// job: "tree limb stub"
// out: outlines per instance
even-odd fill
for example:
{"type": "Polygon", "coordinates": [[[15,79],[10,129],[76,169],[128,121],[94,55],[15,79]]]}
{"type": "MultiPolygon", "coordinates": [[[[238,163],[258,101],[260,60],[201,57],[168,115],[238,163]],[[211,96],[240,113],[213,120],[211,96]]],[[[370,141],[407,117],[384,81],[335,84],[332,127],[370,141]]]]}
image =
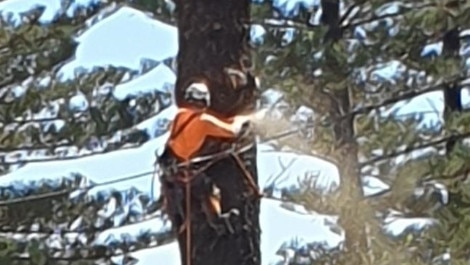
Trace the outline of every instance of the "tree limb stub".
{"type": "Polygon", "coordinates": [[[158,158],[165,208],[178,235],[182,265],[261,265],[259,215],[260,205],[259,196],[253,192],[253,188],[257,189],[256,147],[253,133],[244,127],[242,115],[253,110],[255,103],[256,82],[250,72],[251,57],[248,42],[248,30],[242,22],[249,19],[249,0],[180,0],[175,2],[177,7],[177,24],[179,31],[179,52],[177,58],[178,67],[175,94],[176,103],[184,119],[178,120],[178,115],[173,123],[169,142],[164,153],[158,158]],[[248,145],[251,147],[220,157],[215,155],[231,148],[248,145]],[[189,164],[192,157],[213,155],[214,159],[189,164]],[[188,166],[180,167],[181,162],[188,166]]]}

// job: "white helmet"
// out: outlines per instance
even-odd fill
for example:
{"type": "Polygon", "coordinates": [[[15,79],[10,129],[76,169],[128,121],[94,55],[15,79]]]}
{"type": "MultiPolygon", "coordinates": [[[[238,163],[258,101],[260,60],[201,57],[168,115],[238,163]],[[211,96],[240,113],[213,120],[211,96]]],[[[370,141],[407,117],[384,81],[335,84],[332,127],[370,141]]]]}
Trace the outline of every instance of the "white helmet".
{"type": "Polygon", "coordinates": [[[206,84],[204,83],[193,83],[188,87],[186,88],[185,93],[185,99],[188,100],[193,99],[191,100],[203,101],[207,105],[205,106],[210,106],[210,92],[206,84]]]}

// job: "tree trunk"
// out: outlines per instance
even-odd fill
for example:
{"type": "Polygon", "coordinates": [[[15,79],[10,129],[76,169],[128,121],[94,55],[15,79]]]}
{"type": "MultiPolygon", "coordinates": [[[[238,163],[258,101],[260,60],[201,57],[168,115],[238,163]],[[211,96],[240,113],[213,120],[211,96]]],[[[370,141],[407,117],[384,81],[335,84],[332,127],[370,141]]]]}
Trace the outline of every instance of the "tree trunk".
{"type": "Polygon", "coordinates": [[[336,99],[337,104],[335,109],[331,110],[333,116],[335,121],[333,127],[335,139],[338,151],[338,157],[341,164],[338,165],[341,178],[341,184],[340,188],[342,200],[345,204],[340,208],[340,225],[346,230],[345,241],[345,246],[347,250],[355,253],[359,251],[367,251],[367,237],[364,225],[374,216],[363,216],[366,209],[362,207],[367,207],[364,203],[362,185],[358,164],[358,146],[355,140],[354,121],[352,116],[345,118],[341,114],[343,109],[347,112],[351,110],[348,89],[351,88],[346,87],[341,91],[337,91],[333,95],[336,99]]]}
{"type": "MultiPolygon", "coordinates": [[[[196,108],[193,104],[185,98],[186,89],[190,84],[202,82],[207,85],[211,95],[209,107],[203,110],[219,118],[225,118],[254,110],[256,85],[248,69],[251,63],[250,51],[248,47],[249,34],[245,25],[249,18],[249,0],[176,0],[177,24],[179,31],[179,52],[177,56],[178,70],[175,91],[175,100],[179,108],[196,108]],[[240,71],[244,76],[229,74],[231,70],[240,71]]],[[[243,146],[254,144],[247,150],[240,154],[241,164],[232,156],[226,156],[209,165],[204,163],[191,165],[194,170],[208,165],[202,172],[196,173],[191,183],[190,208],[190,237],[184,231],[178,234],[182,265],[261,265],[259,216],[260,204],[259,199],[247,183],[247,175],[243,167],[248,171],[257,186],[257,169],[255,139],[254,134],[250,133],[242,139],[237,138],[237,143],[243,146]],[[228,213],[235,208],[239,214],[230,214],[226,217],[208,216],[207,201],[213,191],[213,187],[219,188],[221,196],[221,213],[228,213]]],[[[187,205],[183,187],[176,185],[170,181],[162,180],[162,186],[171,194],[166,207],[175,229],[183,225],[185,218],[181,215],[187,205]]],[[[214,138],[207,138],[197,156],[210,155],[228,149],[234,143],[214,138]]],[[[167,154],[167,158],[175,159],[174,154],[167,154]]]]}
{"type": "MultiPolygon", "coordinates": [[[[340,211],[339,223],[346,231],[345,247],[348,252],[353,253],[367,253],[368,249],[367,237],[365,227],[366,222],[370,222],[371,216],[364,216],[364,205],[362,185],[359,172],[358,157],[358,146],[355,139],[354,122],[354,115],[348,115],[352,110],[349,93],[350,87],[346,86],[340,88],[336,87],[328,90],[331,101],[335,103],[331,105],[330,113],[333,123],[333,131],[335,139],[338,159],[342,163],[338,166],[341,179],[341,197],[342,205],[340,211]]],[[[321,22],[328,27],[328,29],[323,39],[324,45],[328,46],[337,45],[341,45],[342,30],[339,24],[341,20],[339,12],[339,0],[322,0],[322,12],[321,22]]],[[[342,62],[338,62],[333,51],[327,47],[325,53],[325,64],[324,69],[327,71],[338,73],[338,83],[347,78],[348,70],[343,68],[349,67],[342,62]]]]}
{"type": "Polygon", "coordinates": [[[184,99],[184,90],[191,83],[201,80],[207,81],[212,94],[217,95],[212,98],[211,109],[222,116],[232,116],[254,108],[255,103],[253,86],[246,89],[236,89],[225,71],[226,67],[245,71],[247,68],[251,68],[251,58],[248,45],[249,37],[247,25],[249,14],[250,0],[228,0],[224,1],[210,0],[179,0],[177,4],[177,24],[179,31],[179,52],[177,57],[178,71],[175,96],[177,105],[183,107],[187,104],[184,99]]]}
{"type": "MultiPolygon", "coordinates": [[[[450,85],[444,89],[444,117],[446,121],[450,121],[451,117],[453,113],[461,112],[463,108],[462,109],[461,93],[458,82],[450,85]]],[[[448,31],[444,34],[443,41],[443,55],[450,59],[452,58],[457,60],[459,59],[460,41],[458,28],[455,28],[448,31]]],[[[452,137],[446,144],[446,152],[450,153],[453,149],[458,141],[452,137]]]]}

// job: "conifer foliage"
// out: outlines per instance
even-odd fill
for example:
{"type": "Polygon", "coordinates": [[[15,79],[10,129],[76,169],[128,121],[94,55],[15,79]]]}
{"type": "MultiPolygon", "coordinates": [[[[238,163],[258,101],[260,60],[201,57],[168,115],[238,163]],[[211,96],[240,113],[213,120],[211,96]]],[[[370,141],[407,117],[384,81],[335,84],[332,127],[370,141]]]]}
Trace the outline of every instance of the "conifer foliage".
{"type": "MultiPolygon", "coordinates": [[[[113,91],[117,84],[143,74],[160,62],[146,62],[140,71],[114,66],[77,69],[72,79],[65,79],[58,74],[61,67],[73,58],[78,44],[75,37],[123,5],[153,13],[156,19],[181,27],[176,90],[176,100],[184,99],[184,90],[193,77],[209,77],[217,83],[215,110],[230,116],[241,110],[233,107],[232,95],[226,93],[227,81],[221,71],[226,67],[239,67],[247,53],[248,26],[265,29],[263,39],[250,39],[254,46],[254,72],[262,79],[262,88],[281,90],[291,107],[275,106],[288,118],[294,108],[303,106],[314,110],[313,131],[308,139],[280,141],[292,149],[320,156],[336,164],[341,174],[341,186],[328,195],[309,188],[291,199],[319,213],[339,215],[339,223],[346,233],[345,247],[317,255],[296,252],[289,264],[366,264],[451,264],[468,264],[470,191],[468,177],[470,170],[470,117],[467,110],[470,85],[470,3],[461,0],[395,1],[372,0],[368,1],[252,1],[249,15],[248,0],[215,1],[209,0],[167,1],[140,0],[127,2],[120,1],[97,1],[70,14],[66,5],[49,24],[39,20],[45,9],[39,6],[23,14],[18,22],[3,13],[0,23],[0,178],[28,163],[71,159],[78,155],[88,156],[141,146],[154,136],[135,126],[168,107],[172,97],[164,92],[147,93],[121,98],[115,97],[113,91]],[[387,223],[398,215],[413,220],[427,221],[427,229],[414,229],[395,235],[387,230],[387,223]],[[375,194],[365,194],[361,187],[371,178],[380,179],[391,188],[375,194]],[[207,12],[204,4],[219,7],[207,12]],[[83,108],[71,102],[88,102],[83,108]],[[199,22],[208,26],[195,29],[199,22]]],[[[0,188],[0,264],[22,265],[27,264],[133,264],[134,260],[126,255],[117,262],[117,256],[176,240],[171,232],[157,238],[144,233],[137,241],[122,241],[104,246],[93,243],[100,233],[108,228],[145,222],[130,209],[118,225],[105,216],[106,208],[133,200],[144,207],[145,217],[159,218],[160,210],[154,199],[137,191],[100,193],[92,198],[83,192],[90,190],[86,175],[76,172],[64,172],[61,181],[43,181],[0,188]]],[[[211,248],[204,248],[206,241],[212,241],[222,251],[238,257],[231,260],[236,264],[259,264],[259,228],[257,224],[258,202],[242,198],[231,206],[247,205],[247,217],[231,220],[240,236],[226,236],[220,243],[215,233],[192,243],[199,247],[199,264],[216,264],[207,262],[211,248]],[[247,231],[243,225],[247,219],[253,222],[252,230],[247,231]],[[250,254],[244,243],[252,242],[250,254]]],[[[247,188],[237,164],[225,161],[227,166],[213,168],[210,175],[222,172],[235,175],[232,183],[219,184],[223,193],[232,186],[240,190],[247,188]]],[[[204,229],[193,233],[213,231],[201,221],[193,227],[204,229]]],[[[255,157],[249,157],[254,177],[256,170],[255,157]]],[[[240,104],[254,103],[254,99],[247,97],[240,104]]],[[[162,63],[172,67],[176,62],[169,60],[162,63]]],[[[219,259],[217,264],[230,264],[219,259]]]]}

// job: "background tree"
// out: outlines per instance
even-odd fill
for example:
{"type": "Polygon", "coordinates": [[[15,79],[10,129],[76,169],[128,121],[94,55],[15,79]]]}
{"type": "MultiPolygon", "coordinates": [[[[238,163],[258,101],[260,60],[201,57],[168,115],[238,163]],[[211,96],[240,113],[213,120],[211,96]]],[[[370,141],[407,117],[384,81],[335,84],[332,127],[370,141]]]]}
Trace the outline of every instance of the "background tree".
{"type": "Polygon", "coordinates": [[[340,14],[339,1],[322,0],[321,5],[323,11],[320,20],[327,28],[322,41],[323,45],[325,45],[323,66],[322,69],[330,73],[334,73],[334,82],[317,83],[325,95],[330,101],[328,113],[332,120],[332,131],[335,143],[335,147],[337,155],[337,161],[342,161],[340,168],[340,174],[342,177],[342,185],[341,185],[343,200],[348,201],[348,205],[341,209],[341,225],[347,230],[346,239],[346,247],[349,251],[356,252],[367,252],[368,247],[365,231],[361,226],[367,222],[369,218],[350,218],[357,215],[361,208],[364,209],[361,198],[363,197],[362,186],[359,173],[358,160],[358,145],[355,139],[354,115],[350,114],[352,108],[352,104],[350,96],[352,89],[349,80],[350,70],[343,58],[336,56],[337,53],[344,49],[344,44],[340,41],[343,34],[341,27],[341,18],[340,14]]]}
{"type": "MultiPolygon", "coordinates": [[[[116,67],[96,68],[91,71],[77,71],[74,80],[62,81],[58,71],[74,56],[77,45],[74,36],[88,27],[86,21],[106,14],[107,5],[98,3],[72,9],[72,1],[49,23],[44,24],[39,21],[45,10],[42,6],[22,15],[20,22],[9,19],[4,13],[0,33],[0,45],[2,52],[0,63],[1,88],[0,93],[0,150],[1,154],[0,175],[19,168],[26,163],[67,160],[84,152],[90,155],[109,152],[126,147],[138,146],[149,139],[148,135],[143,131],[136,129],[135,125],[166,107],[165,101],[170,96],[159,93],[150,93],[120,100],[112,95],[114,86],[125,78],[137,74],[130,69],[116,67]],[[116,139],[116,133],[122,134],[116,139]]],[[[40,180],[32,183],[32,189],[28,190],[3,187],[1,193],[1,255],[6,264],[94,264],[96,260],[107,259],[117,250],[89,245],[99,234],[114,225],[108,218],[99,217],[108,201],[116,201],[118,205],[123,204],[125,199],[118,191],[93,199],[83,194],[91,188],[82,189],[87,177],[77,173],[63,172],[64,179],[58,181],[40,180]],[[86,240],[78,238],[76,233],[86,233],[86,240]],[[73,196],[77,188],[83,191],[73,196]],[[13,233],[15,240],[11,240],[13,233]]],[[[135,198],[145,204],[149,200],[148,196],[137,195],[135,198]]],[[[126,245],[112,247],[126,251],[126,245]]],[[[125,220],[124,224],[135,223],[135,220],[125,220]]],[[[143,238],[141,243],[147,245],[148,238],[143,238]]],[[[46,179],[50,176],[38,176],[46,179]]]]}
{"type": "MultiPolygon", "coordinates": [[[[284,23],[278,23],[267,33],[274,37],[286,32],[293,33],[293,38],[285,44],[285,49],[274,49],[275,45],[261,48],[259,54],[270,53],[269,67],[265,66],[262,71],[269,76],[282,76],[282,79],[270,79],[272,85],[286,89],[293,101],[314,108],[318,117],[313,148],[317,153],[330,154],[331,160],[335,160],[342,173],[342,189],[358,190],[353,178],[348,178],[358,164],[363,179],[373,174],[391,185],[391,190],[378,200],[374,195],[371,207],[361,203],[359,208],[374,209],[386,214],[391,209],[401,210],[408,217],[433,217],[436,206],[446,201],[445,195],[441,195],[441,184],[446,183],[437,167],[462,173],[465,167],[457,166],[437,153],[447,143],[449,149],[459,139],[468,138],[468,130],[462,120],[439,124],[431,123],[442,109],[437,109],[432,113],[414,112],[401,116],[396,103],[421,97],[450,86],[446,91],[445,117],[454,117],[461,109],[459,86],[468,76],[468,70],[462,67],[461,60],[455,60],[460,40],[456,41],[459,27],[466,28],[462,23],[468,16],[468,7],[457,2],[441,3],[430,2],[419,4],[387,4],[382,1],[354,2],[343,2],[342,17],[335,11],[339,9],[337,1],[321,1],[322,11],[300,5],[295,14],[275,11],[284,23]],[[429,54],[430,47],[423,51],[424,45],[443,40],[446,57],[422,56],[429,54]],[[332,146],[338,151],[345,150],[345,139],[349,139],[349,145],[356,146],[358,157],[353,149],[338,156],[332,146]],[[452,45],[448,40],[453,33],[454,39],[452,45]],[[391,68],[393,64],[400,65],[400,68],[391,68]]],[[[428,262],[446,248],[435,249],[430,256],[429,242],[418,251],[409,248],[410,241],[394,247],[399,250],[398,256],[385,244],[371,244],[380,250],[367,256],[363,248],[358,257],[364,264],[381,257],[392,264],[403,257],[409,262],[414,261],[428,262]]],[[[353,199],[345,204],[350,208],[343,216],[342,225],[356,242],[364,220],[373,220],[373,211],[357,211],[353,199]]],[[[341,213],[336,205],[344,205],[333,199],[327,200],[335,204],[330,208],[324,205],[325,200],[311,206],[315,209],[324,208],[341,213]]],[[[466,155],[461,151],[458,155],[454,151],[453,162],[462,161],[466,155]]],[[[311,203],[312,196],[308,192],[303,199],[311,203]]],[[[368,237],[378,243],[384,243],[388,240],[368,237]]],[[[462,185],[460,177],[453,185],[462,185]]],[[[453,209],[457,211],[465,208],[461,205],[453,209]]],[[[381,234],[376,229],[372,229],[372,234],[381,234]]],[[[353,242],[346,242],[346,248],[353,242]]],[[[434,238],[434,242],[442,242],[434,238]]]]}
{"type": "MultiPolygon", "coordinates": [[[[445,260],[445,253],[450,252],[454,264],[468,263],[468,180],[468,114],[466,110],[465,93],[468,89],[468,65],[470,8],[465,1],[431,1],[420,3],[374,1],[324,1],[310,6],[301,1],[285,12],[280,1],[256,1],[251,10],[251,23],[265,28],[264,42],[256,47],[255,69],[263,82],[263,87],[283,90],[291,107],[273,109],[290,118],[297,107],[302,106],[314,109],[314,139],[280,140],[281,144],[334,161],[342,173],[342,187],[336,192],[327,195],[310,188],[293,199],[320,213],[340,215],[341,223],[347,232],[346,255],[342,251],[330,252],[319,260],[299,250],[295,255],[322,264],[348,264],[353,260],[360,264],[425,264],[445,260]],[[395,242],[389,242],[374,224],[374,219],[384,225],[398,213],[408,218],[435,218],[440,222],[430,230],[393,237],[395,242]],[[390,191],[365,197],[359,188],[372,175],[390,185],[390,191]],[[413,106],[429,106],[426,98],[431,99],[436,108],[406,110],[408,100],[414,100],[413,106]],[[359,239],[362,244],[361,251],[353,254],[354,240],[359,239]],[[322,14],[321,6],[333,6],[322,14]],[[441,187],[447,187],[448,197],[441,187]],[[442,42],[442,49],[435,42],[442,42]]],[[[136,146],[148,142],[150,136],[134,126],[167,106],[168,95],[151,93],[118,100],[103,91],[128,78],[144,73],[117,67],[96,68],[89,72],[78,71],[73,81],[61,82],[55,72],[73,55],[76,44],[72,38],[86,27],[84,21],[98,12],[106,15],[114,1],[107,5],[93,5],[76,13],[73,19],[63,13],[49,24],[39,26],[38,18],[44,9],[29,12],[20,26],[14,27],[3,21],[0,33],[0,85],[0,148],[3,174],[43,155],[58,159],[63,148],[76,147],[87,153],[100,153],[136,146]],[[38,120],[33,114],[45,109],[58,113],[57,117],[38,120]],[[86,98],[90,107],[83,111],[68,102],[86,98]]],[[[86,196],[68,197],[86,180],[86,176],[65,172],[61,182],[39,182],[22,189],[2,188],[2,218],[0,222],[2,233],[15,233],[16,237],[1,245],[1,264],[49,264],[111,262],[111,256],[148,247],[154,239],[144,234],[137,243],[122,243],[106,246],[95,246],[90,243],[104,230],[116,225],[109,220],[100,216],[111,200],[119,204],[136,199],[150,215],[158,213],[148,196],[140,194],[125,196],[117,191],[91,199],[86,196]],[[80,231],[85,231],[87,240],[64,240],[74,233],[72,225],[78,223],[80,231]],[[57,237],[66,248],[46,247],[51,236],[57,237]],[[25,240],[39,234],[38,241],[25,240]]],[[[190,64],[180,69],[183,81],[199,71],[220,71],[226,63],[236,63],[246,49],[235,42],[214,44],[218,57],[195,57],[195,45],[187,49],[190,64]],[[225,61],[227,54],[235,55],[229,62],[225,61]],[[220,45],[229,47],[224,54],[220,45]]],[[[140,0],[133,3],[133,7],[152,11],[160,19],[173,24],[176,19],[170,2],[140,0]]],[[[237,31],[214,30],[215,39],[232,39],[242,32],[241,22],[217,12],[222,22],[231,19],[237,31]]],[[[189,36],[197,37],[203,47],[210,44],[205,34],[194,36],[190,29],[189,36]]],[[[132,224],[142,221],[130,215],[119,225],[132,224]]],[[[224,75],[214,72],[212,81],[223,83],[224,75]]],[[[213,18],[201,15],[195,20],[205,23],[213,18]]],[[[158,238],[159,242],[169,242],[175,238],[166,234],[166,238],[158,238]]],[[[224,95],[226,85],[219,85],[217,95],[224,95]]],[[[231,179],[241,184],[243,179],[237,176],[231,179]]],[[[135,262],[126,256],[125,264],[135,262]]],[[[311,246],[308,251],[318,251],[317,247],[311,246]]],[[[186,84],[180,83],[177,87],[184,88],[186,84]]],[[[69,148],[67,152],[78,153],[69,148]]],[[[226,5],[221,10],[234,6],[226,5]]]]}

